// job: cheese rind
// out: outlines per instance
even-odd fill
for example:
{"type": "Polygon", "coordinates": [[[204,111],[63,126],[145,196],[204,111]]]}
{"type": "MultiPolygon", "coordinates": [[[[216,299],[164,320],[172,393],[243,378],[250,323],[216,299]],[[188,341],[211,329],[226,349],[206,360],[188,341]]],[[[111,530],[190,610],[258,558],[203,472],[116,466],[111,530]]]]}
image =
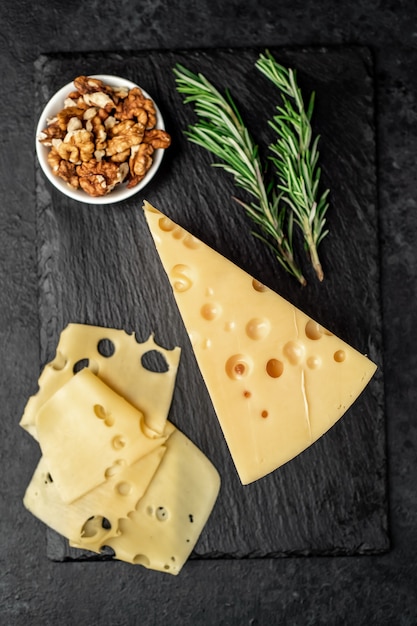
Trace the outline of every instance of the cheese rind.
{"type": "Polygon", "coordinates": [[[81,324],[69,324],[61,333],[55,357],[43,370],[39,379],[39,390],[27,402],[20,424],[26,430],[36,439],[35,417],[40,407],[60,388],[73,377],[75,371],[85,365],[111,388],[143,413],[148,427],[158,433],[162,434],[171,403],[180,356],[180,347],[169,350],[157,345],[152,335],[144,343],[138,343],[133,334],[129,335],[125,331],[81,324]],[[142,362],[145,354],[157,351],[166,362],[166,372],[152,371],[143,366],[142,362]]]}
{"type": "Polygon", "coordinates": [[[323,328],[294,306],[198,239],[150,205],[145,203],[145,215],[157,250],[171,286],[201,371],[242,484],[253,482],[271,472],[297,455],[319,438],[342,416],[363,390],[375,372],[377,366],[349,345],[323,328]]]}

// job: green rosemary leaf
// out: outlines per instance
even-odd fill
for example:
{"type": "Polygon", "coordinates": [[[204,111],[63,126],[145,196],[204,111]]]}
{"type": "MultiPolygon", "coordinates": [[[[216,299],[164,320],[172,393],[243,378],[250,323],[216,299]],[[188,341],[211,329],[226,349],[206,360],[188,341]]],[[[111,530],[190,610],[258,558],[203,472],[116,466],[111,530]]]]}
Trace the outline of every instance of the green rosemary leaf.
{"type": "Polygon", "coordinates": [[[317,249],[322,240],[328,234],[328,230],[324,230],[325,218],[329,205],[326,199],[330,190],[326,190],[319,196],[321,170],[318,166],[318,145],[319,137],[313,138],[311,122],[316,97],[312,92],[306,109],[295,71],[281,66],[267,50],[256,62],[256,67],[280,89],[283,105],[276,107],[276,114],[270,121],[270,125],[278,137],[275,143],[270,145],[271,159],[279,175],[280,181],[277,186],[284,194],[283,199],[292,211],[296,223],[302,231],[305,243],[310,255],[311,261],[319,280],[323,280],[323,272],[317,249]]]}
{"type": "Polygon", "coordinates": [[[248,192],[254,200],[250,204],[235,198],[260,230],[254,234],[271,248],[280,264],[303,285],[307,283],[294,259],[292,239],[292,218],[288,220],[285,204],[281,202],[279,207],[279,197],[273,185],[265,186],[262,164],[260,160],[258,147],[253,141],[244,123],[237,106],[228,90],[223,95],[201,74],[195,74],[178,63],[174,69],[177,91],[184,96],[184,104],[193,104],[198,121],[193,125],[189,125],[184,135],[192,142],[211,152],[219,160],[212,165],[221,168],[233,176],[236,186],[248,192]]]}

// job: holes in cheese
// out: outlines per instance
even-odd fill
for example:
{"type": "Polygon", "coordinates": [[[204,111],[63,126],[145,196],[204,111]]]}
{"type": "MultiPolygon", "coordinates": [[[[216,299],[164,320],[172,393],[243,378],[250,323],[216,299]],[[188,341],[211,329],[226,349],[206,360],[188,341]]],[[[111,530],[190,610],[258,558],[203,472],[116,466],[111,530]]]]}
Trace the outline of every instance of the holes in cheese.
{"type": "Polygon", "coordinates": [[[272,358],[270,359],[269,359],[266,365],[266,370],[268,375],[272,378],[278,378],[282,375],[284,370],[284,366],[283,362],[278,359],[272,358]]]}
{"type": "Polygon", "coordinates": [[[144,428],[143,414],[115,392],[87,368],[81,371],[67,382],[39,409],[36,420],[38,440],[43,454],[62,498],[66,502],[71,502],[103,482],[109,473],[109,469],[123,463],[131,464],[163,444],[167,436],[148,437],[144,428]],[[115,438],[117,442],[124,441],[121,448],[113,445],[115,438]],[[124,455],[120,458],[121,450],[124,455]]]}
{"type": "Polygon", "coordinates": [[[125,447],[126,443],[126,442],[125,438],[121,435],[117,435],[112,439],[111,444],[115,450],[120,450],[125,447]]]}
{"type": "MultiPolygon", "coordinates": [[[[82,358],[84,359],[80,359],[74,363],[73,368],[72,367],[73,374],[75,374],[82,370],[82,369],[90,367],[90,360],[86,358],[82,358]]],[[[52,369],[64,369],[55,367],[55,361],[53,361],[51,365],[52,365],[52,369]]],[[[93,366],[92,369],[96,370],[96,367],[93,366]]],[[[67,361],[65,359],[65,365],[67,361]]]]}
{"type": "Polygon", "coordinates": [[[106,531],[111,529],[111,524],[107,519],[102,516],[97,515],[89,518],[87,520],[84,524],[81,529],[81,537],[97,539],[99,536],[101,540],[107,535],[106,531]]]}
{"type": "Polygon", "coordinates": [[[344,350],[337,350],[334,354],[334,360],[339,363],[340,363],[344,362],[346,358],[346,354],[344,350]]]}
{"type": "Polygon", "coordinates": [[[202,305],[201,311],[201,315],[203,319],[210,321],[214,320],[220,316],[222,312],[221,307],[218,303],[214,302],[208,302],[202,305]]]}
{"type": "Polygon", "coordinates": [[[186,291],[192,287],[193,282],[193,278],[192,273],[189,267],[181,264],[177,264],[172,268],[171,275],[172,283],[174,289],[181,292],[186,291]]]}
{"type": "Polygon", "coordinates": [[[144,206],[146,219],[162,264],[173,289],[173,294],[191,341],[192,347],[242,483],[249,483],[269,473],[301,452],[326,432],[344,413],[364,389],[376,370],[375,364],[267,287],[198,239],[192,248],[185,243],[192,235],[170,220],[156,209],[145,201],[144,206]],[[187,276],[193,276],[186,290],[177,289],[172,268],[187,268],[187,276]]]}
{"type": "Polygon", "coordinates": [[[144,368],[150,371],[158,373],[163,373],[169,371],[169,365],[163,355],[157,350],[150,350],[143,354],[141,358],[141,363],[144,368]]]}
{"type": "Polygon", "coordinates": [[[238,380],[247,377],[250,373],[252,368],[252,364],[251,360],[248,356],[240,354],[236,354],[228,358],[225,368],[227,373],[228,377],[234,380],[238,380]]]}
{"type": "Polygon", "coordinates": [[[189,556],[206,522],[215,502],[220,484],[217,472],[198,448],[179,431],[175,430],[166,442],[166,452],[148,488],[134,510],[126,518],[119,520],[118,535],[106,540],[106,544],[113,549],[117,558],[133,563],[138,563],[156,570],[177,574],[189,556]]]}
{"type": "Polygon", "coordinates": [[[301,364],[304,359],[306,350],[304,343],[298,340],[293,340],[286,343],[283,348],[283,354],[291,365],[296,365],[301,364]]]}
{"type": "Polygon", "coordinates": [[[260,318],[259,317],[250,319],[246,326],[246,333],[248,336],[250,338],[257,341],[265,338],[269,335],[271,325],[270,321],[266,318],[260,318]]]}
{"type": "Polygon", "coordinates": [[[134,334],[130,335],[122,330],[106,329],[101,327],[78,324],[69,324],[61,333],[55,357],[44,369],[39,379],[39,392],[30,398],[25,408],[20,424],[36,439],[35,415],[41,406],[64,384],[83,369],[88,368],[116,392],[143,413],[147,426],[160,435],[163,431],[171,402],[181,349],[167,350],[156,344],[152,335],[145,343],[137,343],[134,334]],[[158,352],[165,365],[162,370],[154,371],[141,364],[143,355],[153,351],[158,352]]]}
{"type": "MultiPolygon", "coordinates": [[[[169,514],[166,508],[162,506],[158,506],[155,513],[156,519],[159,521],[165,521],[169,518],[169,514]]],[[[147,507],[147,512],[153,511],[152,507],[147,507]]]]}
{"type": "MultiPolygon", "coordinates": [[[[91,549],[90,545],[103,545],[107,538],[117,533],[118,520],[134,509],[151,481],[166,450],[165,446],[161,446],[146,456],[131,465],[119,465],[117,473],[107,476],[106,481],[71,503],[64,503],[56,483],[48,479],[49,467],[45,457],[41,457],[24,497],[24,505],[35,516],[61,535],[76,543],[80,548],[91,549]],[[118,485],[128,483],[131,487],[128,493],[120,493],[118,485]]],[[[72,456],[77,456],[74,450],[72,456]]]]}
{"type": "MultiPolygon", "coordinates": [[[[43,454],[25,494],[24,503],[27,509],[49,526],[69,540],[69,545],[173,574],[180,571],[194,546],[214,505],[220,486],[219,475],[208,459],[161,414],[162,433],[149,428],[141,411],[131,404],[104,381],[102,358],[113,364],[123,363],[128,373],[137,370],[137,363],[130,369],[125,353],[141,358],[142,383],[156,381],[153,387],[163,398],[162,404],[157,394],[154,400],[160,412],[163,405],[168,411],[177,361],[175,353],[160,350],[152,340],[128,352],[123,337],[116,333],[111,341],[97,341],[98,329],[92,329],[97,353],[89,352],[89,358],[79,359],[80,353],[68,344],[65,353],[57,349],[57,356],[41,378],[40,391],[29,412],[43,454]],[[194,532],[188,534],[184,544],[183,518],[177,508],[194,509],[199,521],[194,532]],[[160,466],[168,450],[169,462],[160,466]],[[98,377],[93,370],[100,370],[102,378],[98,377]],[[146,530],[147,535],[137,537],[146,530]],[[166,523],[168,528],[160,532],[166,523]]],[[[118,385],[120,373],[104,367],[105,377],[118,385]]],[[[85,329],[77,327],[74,337],[79,338],[85,329]]],[[[133,373],[129,384],[137,384],[133,373]]]]}
{"type": "Polygon", "coordinates": [[[112,357],[115,352],[115,344],[110,339],[106,338],[102,339],[100,339],[97,345],[97,350],[100,355],[107,358],[112,357]]]}

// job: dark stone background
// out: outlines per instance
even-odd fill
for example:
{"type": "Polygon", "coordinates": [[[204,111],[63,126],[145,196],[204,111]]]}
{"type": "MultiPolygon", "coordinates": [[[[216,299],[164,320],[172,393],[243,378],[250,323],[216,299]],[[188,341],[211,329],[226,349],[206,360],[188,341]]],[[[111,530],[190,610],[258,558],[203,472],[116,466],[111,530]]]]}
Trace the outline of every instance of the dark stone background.
{"type": "Polygon", "coordinates": [[[414,244],[417,229],[416,202],[417,112],[415,70],[417,63],[417,7],[414,1],[314,2],[297,1],[222,2],[217,1],[165,2],[29,2],[4,0],[0,7],[0,69],[3,111],[0,120],[0,272],[1,280],[0,325],[2,423],[1,452],[3,481],[0,490],[0,620],[2,624],[214,624],[417,624],[417,493],[416,358],[415,344],[417,259],[414,244]],[[274,559],[190,561],[179,577],[168,577],[120,563],[54,563],[46,557],[46,535],[43,525],[27,514],[20,502],[38,455],[37,446],[16,426],[40,368],[36,233],[34,133],[35,125],[34,63],[41,53],[260,46],[325,46],[358,45],[370,47],[375,64],[378,195],[380,219],[384,357],[391,547],[386,554],[342,557],[297,557],[274,559]]]}

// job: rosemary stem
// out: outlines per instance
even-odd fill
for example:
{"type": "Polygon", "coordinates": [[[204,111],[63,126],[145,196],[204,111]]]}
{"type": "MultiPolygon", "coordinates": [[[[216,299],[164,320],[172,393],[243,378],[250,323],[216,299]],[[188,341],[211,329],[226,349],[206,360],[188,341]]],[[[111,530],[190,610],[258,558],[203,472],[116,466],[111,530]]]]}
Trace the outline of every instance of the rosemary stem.
{"type": "Polygon", "coordinates": [[[312,228],[306,221],[303,230],[306,243],[307,244],[311,262],[313,268],[320,283],[324,278],[324,274],[317,250],[317,245],[314,239],[312,228]]]}
{"type": "Polygon", "coordinates": [[[256,64],[257,68],[278,87],[282,94],[283,105],[277,108],[277,112],[270,124],[279,137],[276,143],[269,146],[273,154],[271,158],[281,178],[279,188],[285,193],[287,201],[295,217],[295,223],[301,228],[305,244],[309,251],[311,263],[319,280],[323,281],[324,273],[318,256],[317,247],[328,232],[325,228],[325,216],[328,206],[326,200],[328,189],[319,197],[318,189],[321,171],[317,164],[318,154],[317,148],[318,136],[313,141],[311,121],[314,105],[314,91],[306,110],[301,91],[297,83],[296,72],[279,64],[267,50],[265,55],[261,54],[256,64]]]}
{"type": "Polygon", "coordinates": [[[272,249],[275,256],[283,268],[296,278],[301,285],[305,285],[306,281],[296,262],[292,248],[292,219],[287,216],[285,206],[277,196],[275,189],[265,185],[262,165],[257,146],[246,128],[236,105],[228,91],[225,98],[202,74],[194,74],[178,63],[174,69],[178,92],[185,95],[183,103],[193,103],[198,120],[196,124],[189,126],[185,133],[189,140],[214,154],[220,160],[213,164],[233,175],[236,185],[246,191],[255,200],[250,204],[235,198],[262,232],[253,232],[254,236],[258,237],[272,249]]]}

